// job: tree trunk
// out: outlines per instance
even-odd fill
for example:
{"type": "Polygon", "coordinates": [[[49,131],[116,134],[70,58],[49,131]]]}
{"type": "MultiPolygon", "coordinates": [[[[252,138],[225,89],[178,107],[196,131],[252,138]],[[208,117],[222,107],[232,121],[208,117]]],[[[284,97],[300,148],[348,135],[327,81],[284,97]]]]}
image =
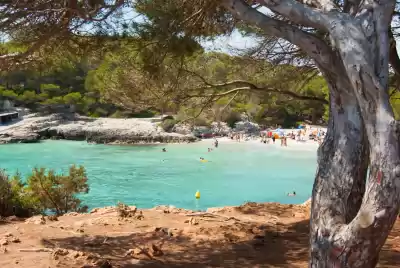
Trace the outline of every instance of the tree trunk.
{"type": "MultiPolygon", "coordinates": [[[[389,52],[387,27],[382,27],[384,18],[379,8],[368,10],[360,20],[338,20],[331,32],[353,90],[353,94],[341,99],[343,106],[338,107],[331,103],[331,118],[329,134],[320,155],[319,169],[314,189],[315,200],[312,205],[311,244],[311,267],[339,267],[364,268],[375,267],[379,259],[379,253],[397,217],[400,201],[400,167],[398,127],[389,101],[388,86],[388,64],[389,52]],[[363,197],[359,210],[353,207],[357,215],[345,215],[345,207],[342,200],[348,189],[352,164],[354,175],[357,165],[363,170],[365,162],[361,158],[356,165],[356,157],[361,155],[360,150],[350,145],[341,146],[340,140],[346,141],[345,135],[357,143],[360,136],[368,139],[368,145],[370,171],[364,196],[359,190],[353,192],[359,206],[359,197],[363,197]],[[344,134],[335,138],[335,128],[342,126],[344,134]],[[348,107],[358,111],[357,118],[353,117],[348,107]],[[363,122],[365,130],[357,129],[358,121],[363,122]],[[341,171],[334,173],[335,168],[341,171]],[[334,179],[336,174],[341,177],[334,179]],[[333,163],[329,163],[330,156],[333,163]]],[[[364,183],[356,180],[353,185],[364,183]]],[[[357,179],[356,174],[353,181],[357,179]]]]}
{"type": "Polygon", "coordinates": [[[368,165],[368,146],[360,111],[357,101],[351,91],[351,85],[346,81],[341,81],[329,84],[330,92],[330,114],[326,138],[318,151],[318,168],[313,188],[311,212],[310,237],[311,250],[310,255],[310,267],[333,267],[335,255],[331,255],[336,249],[330,239],[337,230],[338,226],[349,223],[357,214],[360,207],[365,189],[365,184],[368,165]]]}
{"type": "Polygon", "coordinates": [[[272,1],[262,0],[256,2],[294,23],[290,24],[263,13],[239,0],[223,0],[224,6],[239,18],[263,30],[265,34],[285,39],[301,49],[314,60],[327,80],[330,90],[330,116],[327,136],[319,151],[317,174],[313,189],[310,235],[311,248],[310,255],[310,267],[359,268],[375,267],[378,261],[379,253],[393,225],[399,211],[400,199],[400,176],[399,137],[398,128],[389,101],[388,91],[389,45],[388,31],[396,1],[392,0],[370,1],[348,1],[343,11],[332,1],[311,1],[318,8],[311,8],[304,4],[291,0],[272,1]],[[330,40],[329,44],[323,40],[296,27],[291,27],[295,24],[314,28],[329,34],[330,40]],[[370,166],[369,179],[365,180],[368,161],[370,166]]]}

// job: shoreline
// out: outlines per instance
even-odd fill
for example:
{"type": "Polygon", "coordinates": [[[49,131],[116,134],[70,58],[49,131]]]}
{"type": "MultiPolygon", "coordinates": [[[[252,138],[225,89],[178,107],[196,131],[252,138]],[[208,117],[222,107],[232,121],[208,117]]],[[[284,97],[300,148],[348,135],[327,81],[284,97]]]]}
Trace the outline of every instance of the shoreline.
{"type": "MultiPolygon", "coordinates": [[[[214,139],[201,139],[196,137],[192,134],[182,134],[175,132],[165,132],[158,124],[150,120],[146,120],[134,118],[125,119],[107,118],[92,118],[71,114],[54,114],[43,116],[35,114],[30,114],[9,125],[0,125],[0,144],[17,143],[37,143],[43,140],[61,140],[84,141],[89,143],[115,145],[150,145],[176,143],[188,143],[209,141],[214,139]]],[[[308,137],[304,136],[304,141],[300,142],[288,139],[288,146],[293,146],[297,147],[304,144],[317,143],[309,140],[308,137]]],[[[253,144],[257,143],[262,144],[259,136],[250,135],[251,139],[246,141],[236,142],[240,144],[253,144]]],[[[220,143],[237,143],[226,136],[216,137],[220,143]]],[[[281,129],[286,133],[296,132],[298,130],[292,129],[281,129]]],[[[316,129],[322,129],[326,131],[326,128],[318,126],[310,126],[316,129]]],[[[274,144],[280,144],[279,138],[274,144]]]]}

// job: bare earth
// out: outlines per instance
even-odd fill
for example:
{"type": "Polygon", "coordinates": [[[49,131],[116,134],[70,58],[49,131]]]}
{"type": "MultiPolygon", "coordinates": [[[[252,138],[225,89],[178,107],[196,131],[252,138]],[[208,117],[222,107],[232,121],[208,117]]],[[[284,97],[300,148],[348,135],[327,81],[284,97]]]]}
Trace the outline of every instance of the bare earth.
{"type": "MultiPolygon", "coordinates": [[[[300,205],[284,205],[272,203],[265,204],[249,203],[238,207],[228,207],[208,210],[208,214],[166,207],[159,207],[148,210],[138,210],[134,216],[120,219],[115,208],[106,208],[96,209],[89,214],[79,214],[73,213],[60,217],[55,222],[47,218],[36,217],[23,221],[11,218],[6,222],[0,223],[0,267],[32,267],[36,268],[63,267],[197,267],[307,267],[308,249],[308,207],[300,205]]],[[[398,220],[381,254],[379,267],[400,267],[400,220],[398,220]]]]}

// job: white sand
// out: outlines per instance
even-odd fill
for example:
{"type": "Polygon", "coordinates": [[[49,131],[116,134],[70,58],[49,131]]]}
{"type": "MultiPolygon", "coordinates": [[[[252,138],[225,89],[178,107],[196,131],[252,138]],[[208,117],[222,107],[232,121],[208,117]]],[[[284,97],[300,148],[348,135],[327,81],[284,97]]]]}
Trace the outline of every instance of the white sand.
{"type": "MultiPolygon", "coordinates": [[[[217,138],[218,142],[222,144],[246,144],[254,146],[272,146],[277,148],[281,148],[287,150],[294,150],[298,151],[301,150],[308,151],[312,151],[317,150],[319,146],[318,142],[313,140],[309,140],[309,134],[313,131],[319,129],[323,130],[326,134],[326,127],[313,126],[310,130],[307,131],[305,136],[303,136],[304,141],[299,141],[291,139],[292,138],[287,138],[287,146],[281,146],[281,142],[279,138],[273,143],[271,139],[269,143],[265,144],[261,142],[260,138],[258,137],[254,139],[245,140],[241,140],[240,142],[233,140],[228,137],[217,138]]],[[[209,144],[210,147],[212,147],[214,143],[214,139],[204,139],[200,142],[209,144]]],[[[296,134],[298,130],[296,129],[282,129],[285,134],[291,133],[292,131],[296,134]]]]}

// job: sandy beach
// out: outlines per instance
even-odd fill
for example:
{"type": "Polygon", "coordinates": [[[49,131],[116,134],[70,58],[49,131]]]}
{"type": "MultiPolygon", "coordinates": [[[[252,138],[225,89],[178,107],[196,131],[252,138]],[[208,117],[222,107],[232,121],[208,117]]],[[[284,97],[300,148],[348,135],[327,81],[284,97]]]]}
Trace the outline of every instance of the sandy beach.
{"type": "MultiPolygon", "coordinates": [[[[310,130],[312,131],[308,130],[302,141],[294,140],[288,137],[287,140],[287,146],[281,146],[281,142],[279,138],[273,143],[271,139],[267,144],[262,143],[260,137],[250,137],[247,139],[243,139],[239,142],[228,137],[220,137],[216,138],[220,144],[246,144],[250,146],[261,146],[267,148],[272,147],[277,148],[281,148],[285,150],[297,150],[295,151],[303,150],[310,151],[317,150],[319,146],[318,142],[314,140],[310,140],[308,135],[314,131],[321,130],[326,133],[327,129],[326,127],[316,126],[312,126],[310,130]]],[[[210,147],[214,147],[214,139],[203,139],[199,142],[206,144],[210,147]]],[[[286,135],[293,132],[296,134],[298,130],[296,129],[281,129],[286,135]]]]}

